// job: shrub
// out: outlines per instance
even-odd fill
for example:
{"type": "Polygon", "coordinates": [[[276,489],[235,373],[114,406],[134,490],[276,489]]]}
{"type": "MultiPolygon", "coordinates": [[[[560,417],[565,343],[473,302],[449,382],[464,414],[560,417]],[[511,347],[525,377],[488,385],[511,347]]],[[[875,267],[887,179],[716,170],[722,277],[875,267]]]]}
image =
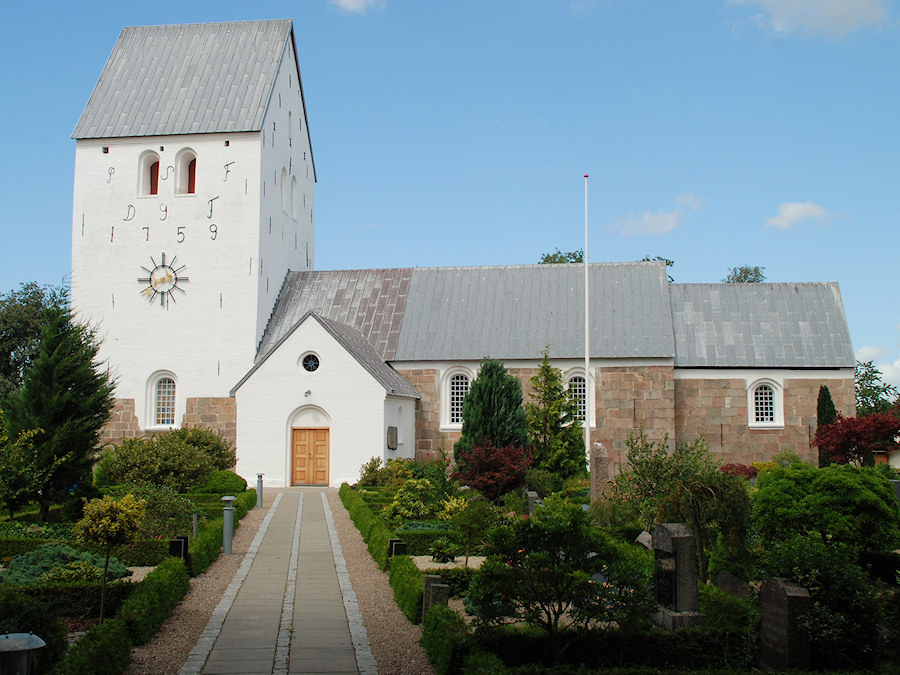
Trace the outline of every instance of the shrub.
{"type": "Polygon", "coordinates": [[[486,440],[467,449],[459,449],[460,469],[453,475],[453,479],[476,489],[493,502],[498,503],[501,496],[524,485],[526,473],[532,461],[531,455],[524,446],[509,445],[501,447],[495,446],[491,440],[486,440]]]}
{"type": "Polygon", "coordinates": [[[546,469],[531,467],[526,474],[525,481],[528,488],[538,493],[542,498],[554,493],[561,491],[563,486],[563,477],[546,469]]]}
{"type": "Polygon", "coordinates": [[[167,438],[180,444],[196,448],[211,460],[215,470],[229,470],[234,468],[236,464],[236,452],[234,447],[224,438],[211,429],[200,427],[174,429],[166,434],[167,438]]]}
{"type": "Polygon", "coordinates": [[[395,526],[399,526],[403,520],[425,519],[434,515],[434,508],[431,502],[432,492],[432,486],[429,479],[411,479],[402,484],[395,495],[393,502],[384,510],[383,516],[387,521],[395,526]]]}
{"type": "Polygon", "coordinates": [[[230,495],[237,495],[247,490],[247,481],[240,476],[229,470],[218,470],[213,472],[209,478],[202,484],[194,488],[192,492],[203,494],[230,495]]]}
{"type": "Polygon", "coordinates": [[[369,461],[363,464],[360,470],[360,478],[357,484],[358,487],[379,485],[379,469],[381,469],[382,461],[380,457],[373,456],[369,461]]]}
{"type": "Polygon", "coordinates": [[[767,576],[777,576],[789,579],[808,589],[812,606],[802,623],[810,643],[813,668],[830,670],[846,668],[854,670],[872,665],[878,640],[880,613],[874,590],[867,577],[854,561],[854,554],[849,548],[838,543],[826,544],[816,535],[798,535],[777,544],[769,549],[762,559],[763,572],[767,576]]]}
{"type": "Polygon", "coordinates": [[[216,560],[222,547],[223,541],[223,525],[224,521],[221,517],[207,521],[203,527],[199,529],[197,536],[189,542],[188,551],[188,562],[190,576],[194,577],[202,573],[216,560]]]}
{"type": "Polygon", "coordinates": [[[452,597],[460,598],[466,595],[472,580],[477,572],[477,570],[467,567],[453,567],[449,568],[438,568],[424,571],[423,574],[439,575],[443,583],[448,585],[452,597]]]}
{"type": "Polygon", "coordinates": [[[642,565],[625,556],[592,524],[590,516],[577,505],[568,504],[558,497],[552,495],[532,518],[513,518],[493,529],[490,535],[494,553],[488,556],[472,583],[467,599],[467,608],[481,624],[490,625],[510,619],[544,630],[551,644],[553,660],[557,663],[579,630],[594,622],[615,622],[624,627],[643,627],[655,605],[648,575],[642,565]]]}
{"type": "Polygon", "coordinates": [[[462,667],[463,661],[470,647],[469,635],[465,621],[459,614],[445,605],[435,605],[430,608],[423,621],[421,643],[430,661],[438,675],[447,675],[459,672],[462,667]]]}
{"type": "Polygon", "coordinates": [[[192,514],[197,508],[193,501],[167,486],[157,486],[142,485],[138,486],[117,486],[108,490],[107,494],[114,498],[119,498],[129,493],[146,504],[145,513],[139,524],[138,537],[145,539],[163,538],[167,540],[175,536],[189,533],[192,528],[192,514]]]}
{"type": "Polygon", "coordinates": [[[183,597],[189,589],[189,580],[187,571],[182,560],[174,558],[169,558],[164,561],[143,580],[121,607],[119,615],[125,622],[136,645],[142,645],[150,640],[183,597]]]}
{"type": "Polygon", "coordinates": [[[424,581],[423,574],[408,555],[392,556],[389,567],[389,582],[393,590],[396,603],[400,609],[410,622],[416,624],[421,621],[422,607],[422,601],[424,590],[424,581]]]}
{"type": "Polygon", "coordinates": [[[727,463],[719,467],[719,471],[726,474],[751,479],[756,478],[758,474],[758,469],[754,467],[739,463],[727,463]]]}
{"type": "Polygon", "coordinates": [[[178,492],[186,492],[195,484],[205,481],[215,469],[212,459],[197,448],[177,442],[167,434],[156,437],[146,438],[123,439],[120,445],[107,447],[103,452],[95,474],[95,480],[100,487],[112,485],[141,485],[168,486],[178,492]]]}
{"type": "Polygon", "coordinates": [[[700,611],[706,616],[706,630],[717,636],[717,640],[722,646],[720,650],[723,661],[731,667],[746,669],[752,668],[756,661],[759,637],[759,612],[757,602],[753,599],[742,599],[731,596],[726,592],[712,585],[702,584],[699,588],[700,611]]]}
{"type": "MultiPolygon", "coordinates": [[[[79,551],[66,544],[46,544],[34,550],[15,557],[7,568],[0,572],[0,581],[12,585],[20,585],[36,583],[44,576],[57,568],[65,569],[68,564],[78,561],[86,562],[102,571],[104,563],[104,558],[96,554],[79,551]]],[[[108,578],[121,578],[130,575],[130,571],[115,558],[111,558],[109,562],[108,578]]]]}
{"type": "MultiPolygon", "coordinates": [[[[17,590],[26,595],[46,604],[54,615],[80,618],[99,617],[102,581],[75,580],[50,583],[42,581],[29,584],[16,586],[17,590]]],[[[110,616],[115,614],[119,607],[135,588],[135,584],[125,580],[119,580],[106,586],[105,608],[110,616]]]]}
{"type": "Polygon", "coordinates": [[[123,671],[130,661],[132,644],[125,622],[117,618],[113,618],[91,628],[86,635],[73,644],[58,665],[55,674],[60,675],[83,675],[88,672],[94,675],[117,675],[123,671]]]}
{"type": "Polygon", "coordinates": [[[35,672],[49,672],[64,652],[66,647],[66,628],[46,604],[0,583],[0,634],[11,633],[33,633],[45,641],[46,646],[35,653],[35,672]]]}
{"type": "Polygon", "coordinates": [[[842,465],[831,465],[818,469],[809,465],[800,464],[792,466],[775,468],[760,474],[753,502],[754,521],[765,542],[769,544],[786,540],[797,534],[811,533],[831,542],[842,542],[856,551],[888,552],[900,544],[900,508],[891,484],[875,469],[842,465]]]}

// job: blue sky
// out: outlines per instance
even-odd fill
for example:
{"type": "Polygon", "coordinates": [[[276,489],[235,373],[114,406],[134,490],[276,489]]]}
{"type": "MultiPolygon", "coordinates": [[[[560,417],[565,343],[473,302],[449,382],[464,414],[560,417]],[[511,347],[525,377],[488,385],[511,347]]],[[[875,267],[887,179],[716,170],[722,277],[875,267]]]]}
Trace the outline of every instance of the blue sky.
{"type": "Polygon", "coordinates": [[[70,135],[123,25],[134,25],[280,18],[293,18],[316,164],[316,268],[529,264],[553,249],[571,250],[584,246],[584,173],[590,174],[590,260],[633,261],[646,255],[672,258],[675,282],[717,282],[735,265],[762,265],[770,282],[839,281],[857,357],[876,360],[887,380],[900,385],[900,293],[898,287],[900,152],[900,11],[891,0],[548,0],[490,1],[350,0],[119,2],[4,2],[0,8],[4,138],[0,186],[0,293],[26,282],[60,283],[69,270],[74,148],[70,135]]]}

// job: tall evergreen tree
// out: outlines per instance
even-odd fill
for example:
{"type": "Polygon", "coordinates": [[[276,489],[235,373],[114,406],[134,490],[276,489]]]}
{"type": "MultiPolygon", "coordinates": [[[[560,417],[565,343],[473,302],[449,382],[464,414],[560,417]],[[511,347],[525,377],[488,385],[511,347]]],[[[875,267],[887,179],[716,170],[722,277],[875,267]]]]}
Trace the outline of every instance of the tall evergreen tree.
{"type": "Polygon", "coordinates": [[[25,376],[23,386],[7,398],[5,408],[10,436],[32,429],[40,430],[31,440],[40,473],[35,499],[40,503],[40,519],[46,520],[51,504],[65,497],[76,486],[90,484],[92,463],[102,428],[107,421],[112,407],[114,384],[107,372],[101,371],[96,359],[100,343],[88,326],[75,322],[67,305],[51,305],[46,310],[39,354],[25,376]]]}
{"type": "Polygon", "coordinates": [[[485,441],[491,441],[498,449],[509,446],[524,447],[527,442],[527,419],[522,405],[523,395],[520,381],[509,373],[499,360],[484,359],[478,376],[473,380],[463,403],[462,411],[463,423],[460,440],[454,445],[454,456],[457,463],[461,462],[460,452],[469,450],[485,441]]]}
{"type": "Polygon", "coordinates": [[[534,466],[557,474],[564,478],[584,474],[586,458],[581,424],[578,419],[578,406],[576,401],[569,396],[563,381],[561,371],[553,366],[549,359],[549,349],[545,349],[537,374],[531,378],[532,392],[530,396],[531,401],[524,405],[528,422],[528,438],[534,458],[534,466]]]}
{"type": "MultiPolygon", "coordinates": [[[[830,391],[826,385],[820,385],[817,403],[817,430],[834,422],[837,418],[837,412],[830,391]]],[[[823,467],[832,463],[828,455],[819,448],[818,454],[819,466],[823,467]]]]}

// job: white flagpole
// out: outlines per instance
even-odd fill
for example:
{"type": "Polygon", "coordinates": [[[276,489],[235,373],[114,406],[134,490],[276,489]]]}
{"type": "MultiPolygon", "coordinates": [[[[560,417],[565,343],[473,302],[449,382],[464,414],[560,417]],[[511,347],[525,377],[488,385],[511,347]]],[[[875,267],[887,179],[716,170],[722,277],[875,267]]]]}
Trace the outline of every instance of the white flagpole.
{"type": "Polygon", "coordinates": [[[588,182],[589,174],[584,174],[585,186],[585,228],[584,261],[585,331],[585,360],[584,364],[585,378],[585,403],[584,438],[585,450],[589,464],[591,451],[590,440],[590,425],[592,406],[592,388],[590,373],[590,332],[589,309],[589,269],[588,264],[589,260],[588,239],[588,182]]]}

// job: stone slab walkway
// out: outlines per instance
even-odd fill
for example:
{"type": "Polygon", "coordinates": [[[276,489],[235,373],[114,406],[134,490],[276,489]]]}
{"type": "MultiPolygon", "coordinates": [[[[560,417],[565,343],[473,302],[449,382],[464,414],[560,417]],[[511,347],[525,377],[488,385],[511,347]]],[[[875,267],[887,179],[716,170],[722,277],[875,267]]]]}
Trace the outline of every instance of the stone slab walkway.
{"type": "Polygon", "coordinates": [[[325,492],[335,489],[291,488],[282,490],[271,507],[241,566],[182,670],[181,675],[209,674],[378,673],[360,615],[356,596],[350,582],[325,492]]]}

